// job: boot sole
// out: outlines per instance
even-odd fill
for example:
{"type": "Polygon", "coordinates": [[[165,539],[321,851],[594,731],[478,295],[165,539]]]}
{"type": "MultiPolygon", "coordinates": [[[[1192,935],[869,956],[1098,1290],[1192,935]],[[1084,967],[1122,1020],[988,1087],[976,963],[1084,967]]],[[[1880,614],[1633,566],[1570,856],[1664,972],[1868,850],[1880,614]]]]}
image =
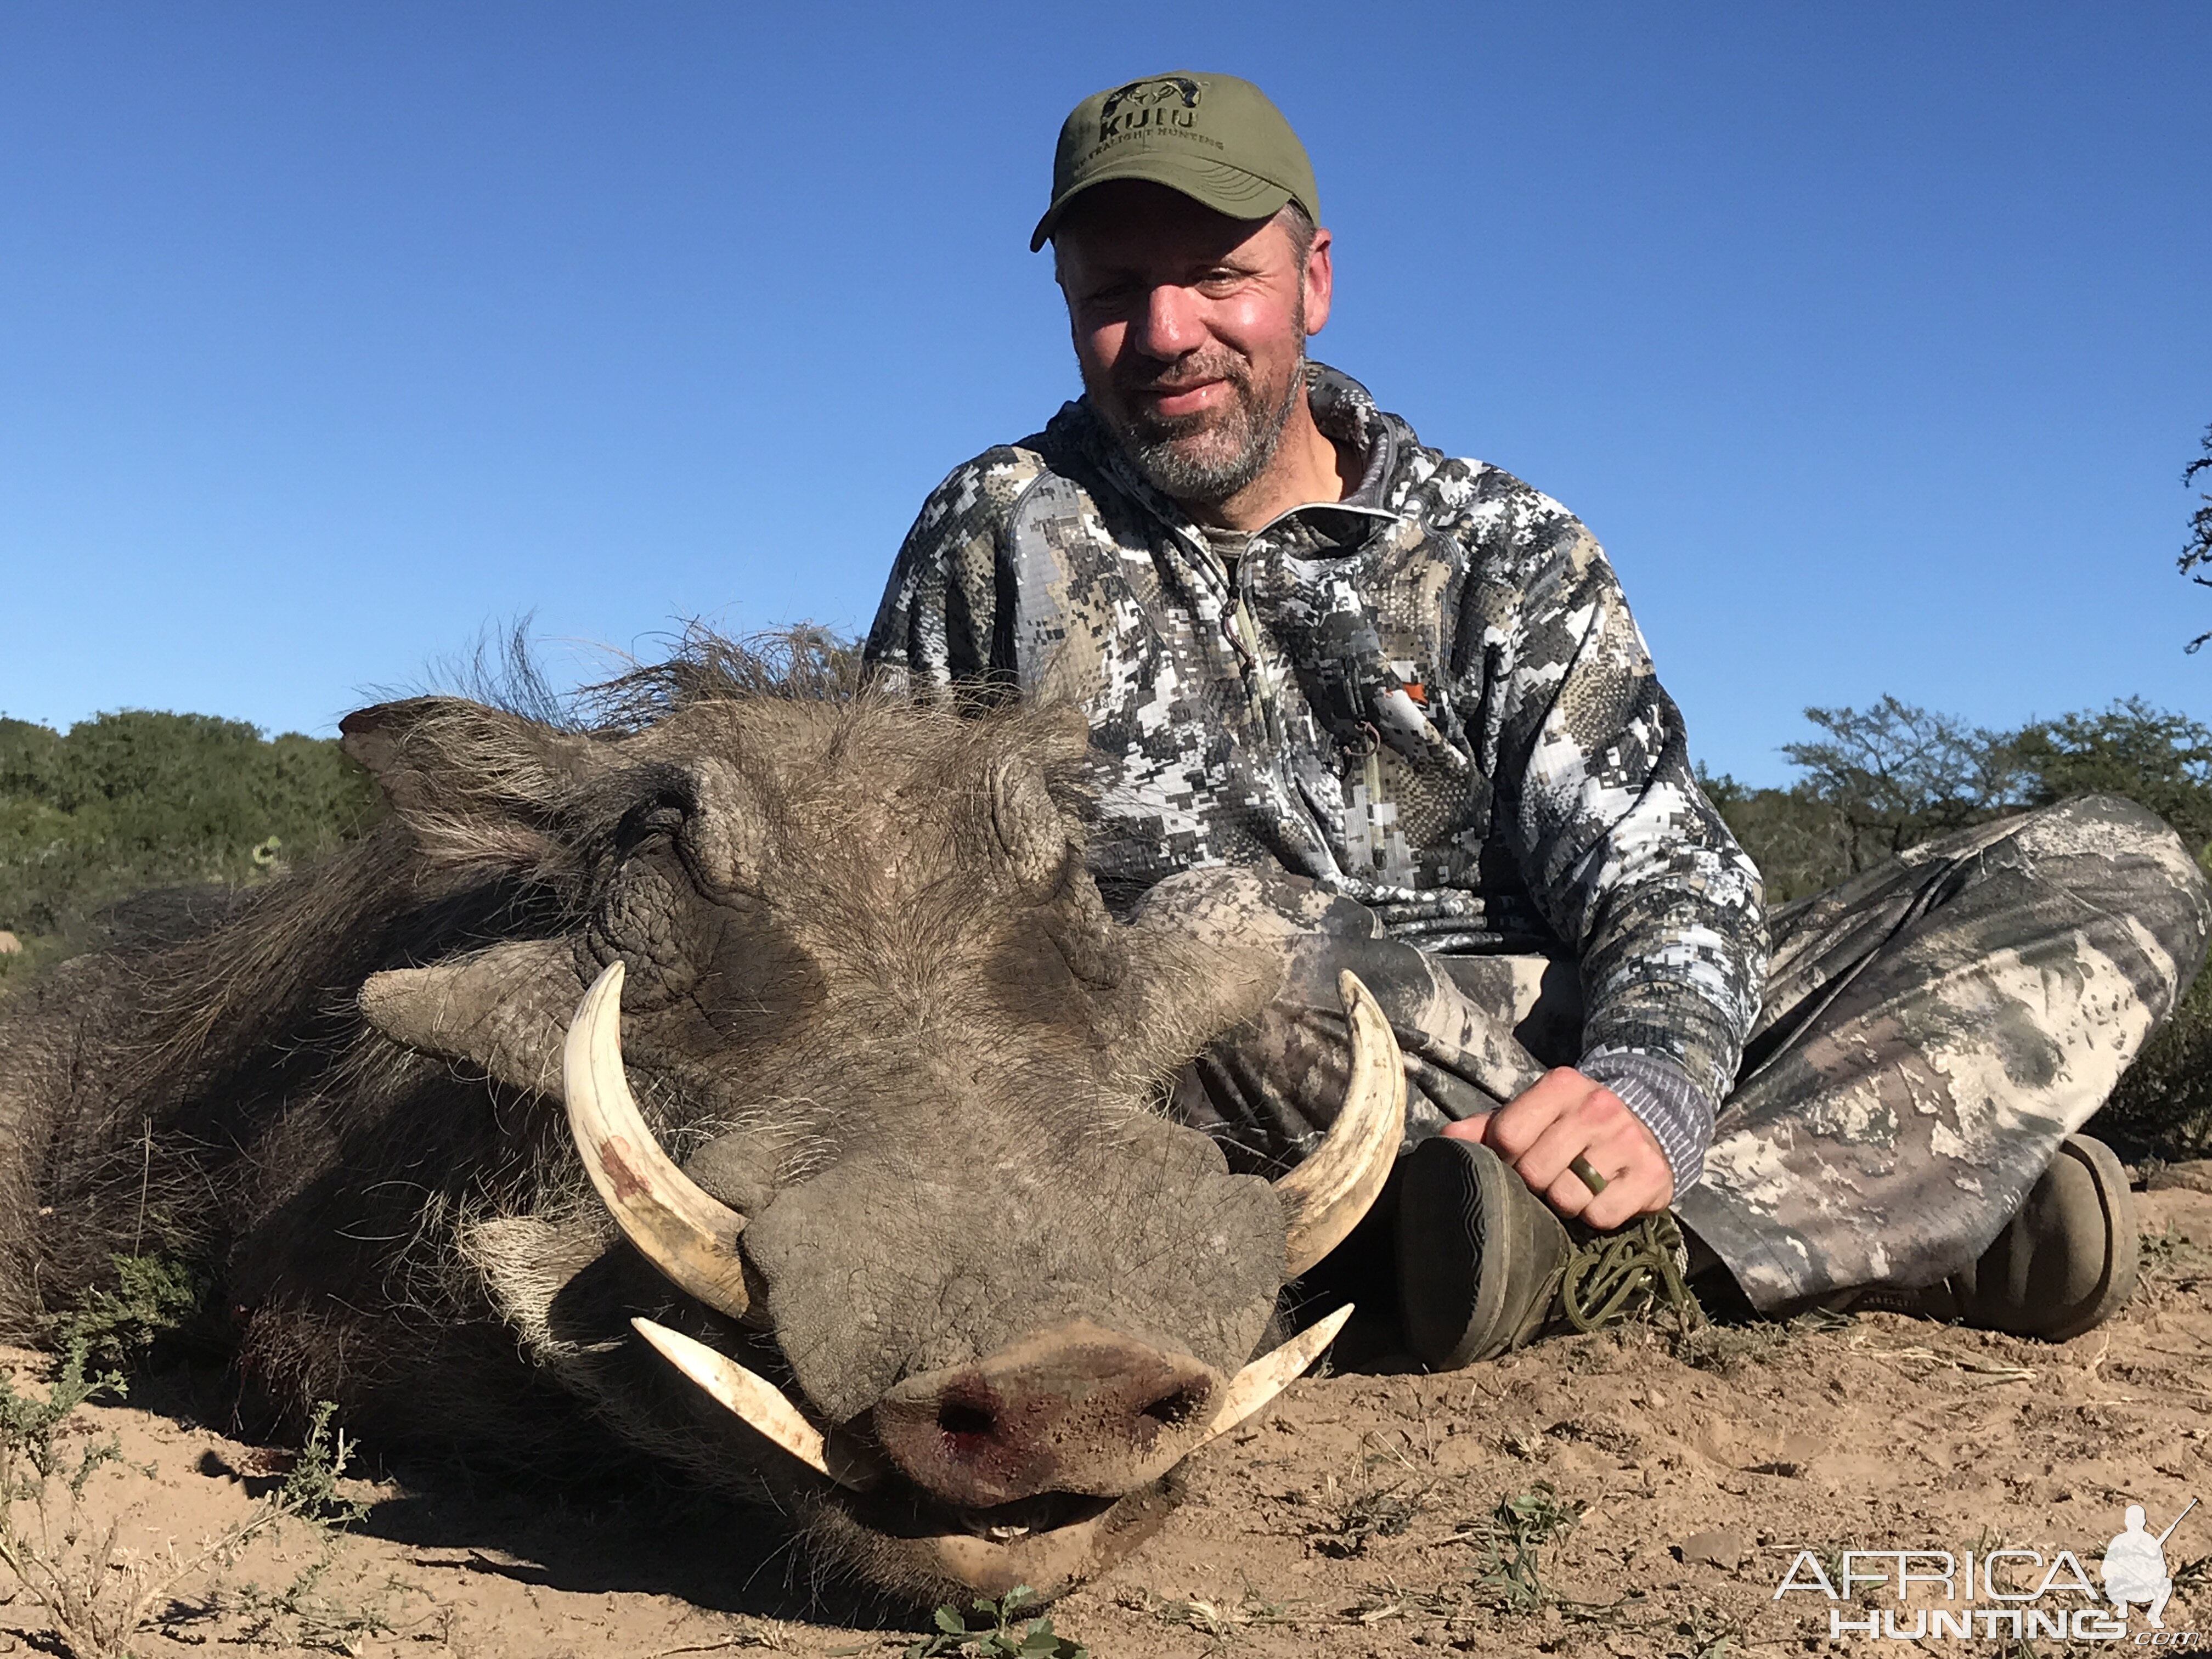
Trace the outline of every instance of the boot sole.
{"type": "Polygon", "coordinates": [[[1399,1199],[1399,1275],[1401,1311],[1408,1348],[1433,1370],[1455,1370],[1485,1356],[1503,1322],[1508,1273],[1498,1256],[1510,1197],[1503,1183],[1518,1179],[1487,1146],[1439,1136],[1420,1142],[1406,1158],[1399,1199]]]}
{"type": "Polygon", "coordinates": [[[2124,1304],[2139,1281],[2140,1240],[2127,1174],[2113,1152],[2100,1140],[2087,1135],[2070,1134],[2062,1141],[2058,1156],[2070,1156],[2085,1167],[2093,1180],[2106,1220],[2107,1255],[2097,1291],[2080,1314],[2041,1334],[2047,1340],[2061,1343],[2096,1327],[2124,1304]]]}

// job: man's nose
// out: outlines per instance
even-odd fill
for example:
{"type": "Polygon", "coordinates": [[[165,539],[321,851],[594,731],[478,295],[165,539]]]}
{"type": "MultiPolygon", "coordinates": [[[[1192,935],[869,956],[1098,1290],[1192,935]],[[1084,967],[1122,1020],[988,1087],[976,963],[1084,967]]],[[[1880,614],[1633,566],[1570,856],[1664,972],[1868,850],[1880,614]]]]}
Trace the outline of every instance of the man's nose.
{"type": "Polygon", "coordinates": [[[1163,284],[1151,289],[1135,331],[1137,337],[1132,343],[1146,356],[1166,361],[1176,359],[1196,349],[1203,342],[1204,328],[1199,316],[1198,297],[1189,289],[1163,284]]]}

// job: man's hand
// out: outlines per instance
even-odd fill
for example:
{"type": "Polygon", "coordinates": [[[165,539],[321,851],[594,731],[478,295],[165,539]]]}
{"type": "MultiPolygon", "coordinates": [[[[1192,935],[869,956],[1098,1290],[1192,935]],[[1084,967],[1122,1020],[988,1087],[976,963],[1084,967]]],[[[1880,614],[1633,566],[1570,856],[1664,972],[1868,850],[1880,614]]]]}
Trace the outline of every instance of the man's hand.
{"type": "Polygon", "coordinates": [[[1443,1132],[1446,1136],[1486,1143],[1563,1218],[1577,1218],[1601,1231],[1619,1227],[1638,1216],[1667,1208],[1674,1194],[1671,1170],[1655,1137],[1614,1093],[1571,1067],[1558,1067],[1498,1111],[1451,1123],[1443,1132]],[[1585,1159],[1607,1183],[1597,1195],[1569,1166],[1578,1157],[1585,1159]]]}

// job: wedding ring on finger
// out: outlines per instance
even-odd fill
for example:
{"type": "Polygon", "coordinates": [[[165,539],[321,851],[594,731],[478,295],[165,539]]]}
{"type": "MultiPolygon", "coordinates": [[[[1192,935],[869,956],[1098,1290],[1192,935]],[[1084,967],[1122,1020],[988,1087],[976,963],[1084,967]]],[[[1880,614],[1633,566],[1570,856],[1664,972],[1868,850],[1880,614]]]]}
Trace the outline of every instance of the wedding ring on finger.
{"type": "Polygon", "coordinates": [[[1570,1160],[1568,1167],[1570,1172],[1582,1181],[1594,1196],[1602,1194],[1609,1183],[1607,1178],[1599,1173],[1584,1156],[1578,1154],[1570,1160]]]}

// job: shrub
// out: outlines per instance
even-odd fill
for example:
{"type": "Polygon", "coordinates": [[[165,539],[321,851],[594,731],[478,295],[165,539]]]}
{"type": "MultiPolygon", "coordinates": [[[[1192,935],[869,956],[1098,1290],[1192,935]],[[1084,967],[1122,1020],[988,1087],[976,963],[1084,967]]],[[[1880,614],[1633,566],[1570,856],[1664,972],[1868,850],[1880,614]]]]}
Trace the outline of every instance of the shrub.
{"type": "Polygon", "coordinates": [[[289,734],[266,739],[249,724],[202,715],[125,710],[81,722],[65,732],[0,717],[0,927],[16,933],[27,948],[21,956],[0,958],[0,981],[93,939],[102,908],[127,896],[156,887],[235,890],[360,834],[379,809],[374,784],[331,741],[289,734]]]}
{"type": "MultiPolygon", "coordinates": [[[[1911,846],[2011,812],[2093,792],[2122,795],[2157,812],[2176,829],[2201,864],[2212,865],[2212,729],[2135,698],[1996,733],[1887,697],[1870,710],[1808,708],[1807,716],[1823,735],[1783,749],[1807,775],[1786,788],[1750,788],[1725,775],[1700,775],[1707,793],[1765,874],[1771,908],[1824,890],[1911,846]]],[[[2212,1155],[2212,975],[2199,980],[2131,1067],[2096,1122],[2127,1155],[2182,1158],[2212,1155]]]]}

